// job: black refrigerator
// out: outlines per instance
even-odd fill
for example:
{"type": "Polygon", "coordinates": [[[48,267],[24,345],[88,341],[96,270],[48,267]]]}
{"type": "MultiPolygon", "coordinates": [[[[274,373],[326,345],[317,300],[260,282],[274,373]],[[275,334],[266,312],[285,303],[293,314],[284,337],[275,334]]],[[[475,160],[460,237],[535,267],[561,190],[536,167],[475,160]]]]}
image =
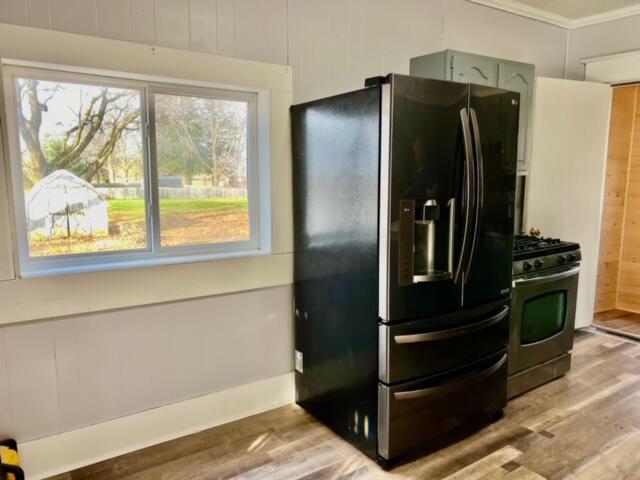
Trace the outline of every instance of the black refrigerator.
{"type": "Polygon", "coordinates": [[[506,403],[507,354],[513,243],[514,208],[519,94],[494,88],[392,74],[367,81],[367,88],[292,107],[294,218],[295,244],[295,367],[297,403],[370,456],[386,463],[427,445],[434,445],[464,426],[480,424],[499,415],[506,403]]]}

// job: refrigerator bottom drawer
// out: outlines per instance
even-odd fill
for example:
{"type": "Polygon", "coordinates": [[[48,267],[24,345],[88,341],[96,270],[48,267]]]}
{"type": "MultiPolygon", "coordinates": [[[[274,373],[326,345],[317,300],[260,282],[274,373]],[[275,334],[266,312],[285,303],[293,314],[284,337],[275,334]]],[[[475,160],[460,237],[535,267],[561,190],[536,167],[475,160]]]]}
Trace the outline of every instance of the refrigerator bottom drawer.
{"type": "Polygon", "coordinates": [[[509,340],[509,305],[505,301],[465,310],[441,317],[415,320],[393,325],[379,324],[379,380],[384,383],[395,384],[448,371],[471,364],[507,347],[509,340]],[[443,327],[437,323],[448,325],[443,327]],[[450,325],[455,321],[455,326],[450,325]]]}
{"type": "Polygon", "coordinates": [[[459,370],[452,374],[426,378],[393,386],[378,384],[378,454],[387,461],[410,452],[465,424],[480,421],[493,416],[506,406],[507,394],[507,351],[502,351],[463,370],[459,370]]]}

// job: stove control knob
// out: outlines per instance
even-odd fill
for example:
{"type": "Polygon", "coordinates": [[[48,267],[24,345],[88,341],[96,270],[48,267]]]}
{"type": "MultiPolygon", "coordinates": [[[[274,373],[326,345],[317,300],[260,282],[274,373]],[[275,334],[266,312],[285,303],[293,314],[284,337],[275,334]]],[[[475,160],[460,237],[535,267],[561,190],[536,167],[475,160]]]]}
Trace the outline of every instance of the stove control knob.
{"type": "Polygon", "coordinates": [[[575,254],[571,253],[570,252],[567,256],[568,261],[572,262],[576,260],[577,258],[575,254]]]}
{"type": "Polygon", "coordinates": [[[566,257],[563,255],[559,255],[557,258],[558,265],[559,264],[563,264],[567,261],[567,257],[566,257]]]}
{"type": "Polygon", "coordinates": [[[534,264],[535,268],[540,268],[544,265],[543,261],[539,260],[535,260],[534,264]]]}
{"type": "Polygon", "coordinates": [[[524,261],[522,264],[522,269],[525,271],[527,271],[531,269],[533,265],[528,261],[524,261]]]}

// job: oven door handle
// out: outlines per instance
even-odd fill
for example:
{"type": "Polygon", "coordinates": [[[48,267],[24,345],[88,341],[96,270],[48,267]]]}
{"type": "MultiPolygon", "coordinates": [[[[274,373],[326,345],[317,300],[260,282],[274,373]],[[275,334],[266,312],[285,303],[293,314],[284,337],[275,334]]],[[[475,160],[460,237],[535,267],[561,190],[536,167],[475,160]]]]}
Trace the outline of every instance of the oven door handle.
{"type": "Polygon", "coordinates": [[[409,344],[426,342],[456,337],[469,334],[486,329],[498,323],[506,317],[509,313],[509,306],[504,306],[499,312],[489,317],[478,322],[440,331],[421,333],[417,334],[397,335],[393,337],[396,344],[409,344]]]}
{"type": "Polygon", "coordinates": [[[566,270],[553,274],[547,275],[543,275],[531,278],[527,278],[519,279],[513,281],[513,287],[519,286],[532,285],[549,282],[553,281],[558,280],[572,276],[576,274],[580,271],[580,266],[576,266],[566,270]]]}

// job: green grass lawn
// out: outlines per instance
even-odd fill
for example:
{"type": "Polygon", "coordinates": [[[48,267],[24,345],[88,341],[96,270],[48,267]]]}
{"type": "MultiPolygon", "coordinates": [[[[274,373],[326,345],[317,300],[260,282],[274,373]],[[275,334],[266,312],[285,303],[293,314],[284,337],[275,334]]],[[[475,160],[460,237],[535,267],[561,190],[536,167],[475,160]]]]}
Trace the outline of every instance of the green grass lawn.
{"type": "MultiPolygon", "coordinates": [[[[161,199],[160,204],[161,214],[172,214],[204,212],[221,212],[246,211],[248,207],[248,203],[246,198],[221,198],[217,199],[161,199]]],[[[108,200],[110,214],[124,217],[139,216],[144,210],[144,199],[129,199],[125,200],[113,199],[108,200]]]]}
{"type": "MultiPolygon", "coordinates": [[[[227,198],[218,199],[160,199],[160,210],[161,241],[163,246],[174,246],[246,240],[249,236],[248,207],[247,199],[227,198]]],[[[108,200],[109,234],[100,238],[73,236],[69,238],[30,238],[30,255],[36,256],[124,250],[145,248],[147,241],[145,203],[143,199],[133,199],[121,200],[114,199],[108,200]]]]}

